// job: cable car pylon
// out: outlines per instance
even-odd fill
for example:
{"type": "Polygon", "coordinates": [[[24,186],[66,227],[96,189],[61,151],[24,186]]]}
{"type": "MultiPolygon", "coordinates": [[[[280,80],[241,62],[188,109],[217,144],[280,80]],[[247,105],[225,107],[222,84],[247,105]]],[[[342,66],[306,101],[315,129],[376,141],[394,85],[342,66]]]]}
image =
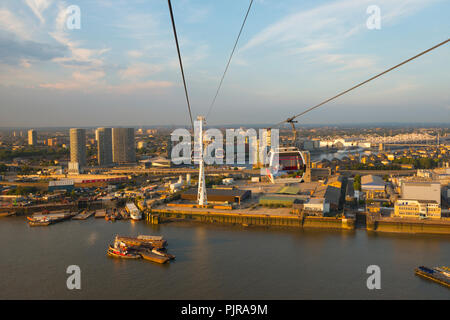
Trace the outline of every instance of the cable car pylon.
{"type": "Polygon", "coordinates": [[[196,134],[194,147],[197,150],[194,150],[194,154],[196,154],[197,160],[199,164],[198,187],[197,200],[197,204],[201,206],[207,205],[207,195],[205,175],[205,171],[204,156],[203,157],[204,150],[203,129],[203,125],[205,122],[205,117],[201,116],[198,116],[197,119],[198,126],[198,130],[196,130],[196,134]]]}

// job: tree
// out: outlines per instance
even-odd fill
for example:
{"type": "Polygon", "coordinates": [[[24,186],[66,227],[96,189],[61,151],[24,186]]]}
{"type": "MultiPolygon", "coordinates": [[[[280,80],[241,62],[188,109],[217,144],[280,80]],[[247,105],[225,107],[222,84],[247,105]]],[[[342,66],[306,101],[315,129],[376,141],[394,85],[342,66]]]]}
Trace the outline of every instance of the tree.
{"type": "Polygon", "coordinates": [[[354,190],[356,190],[360,191],[361,189],[361,177],[358,173],[354,178],[354,184],[353,182],[354,190]]]}

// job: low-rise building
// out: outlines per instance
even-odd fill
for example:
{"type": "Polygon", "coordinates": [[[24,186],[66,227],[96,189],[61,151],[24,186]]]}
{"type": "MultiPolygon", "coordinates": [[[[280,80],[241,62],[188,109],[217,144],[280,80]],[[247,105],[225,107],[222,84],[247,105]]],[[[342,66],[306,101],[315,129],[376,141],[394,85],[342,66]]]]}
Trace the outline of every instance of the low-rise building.
{"type": "Polygon", "coordinates": [[[441,186],[439,182],[413,182],[415,181],[410,182],[402,181],[401,186],[401,197],[404,199],[430,200],[434,201],[440,205],[441,203],[441,186]]]}
{"type": "Polygon", "coordinates": [[[366,175],[361,177],[361,189],[366,195],[366,199],[386,198],[386,188],[384,180],[381,177],[373,175],[366,175]]]}
{"type": "Polygon", "coordinates": [[[431,200],[414,200],[400,199],[395,202],[394,211],[394,217],[411,218],[441,218],[441,208],[439,204],[435,201],[431,200]]]}

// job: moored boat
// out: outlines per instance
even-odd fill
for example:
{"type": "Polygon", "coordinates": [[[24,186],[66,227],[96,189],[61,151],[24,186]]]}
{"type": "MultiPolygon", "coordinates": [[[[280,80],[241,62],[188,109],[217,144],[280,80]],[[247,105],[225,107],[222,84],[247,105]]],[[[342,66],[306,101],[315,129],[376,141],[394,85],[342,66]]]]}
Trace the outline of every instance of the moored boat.
{"type": "Polygon", "coordinates": [[[175,256],[166,252],[164,252],[160,250],[156,249],[152,249],[151,252],[157,255],[158,255],[168,258],[170,260],[174,260],[175,258],[175,256]]]}
{"type": "Polygon", "coordinates": [[[126,210],[127,210],[129,214],[131,219],[136,221],[142,219],[142,214],[140,210],[138,209],[134,203],[127,203],[126,206],[126,210]]]}
{"type": "Polygon", "coordinates": [[[449,288],[450,288],[450,277],[448,273],[447,272],[446,267],[442,267],[430,268],[423,266],[419,266],[419,267],[415,269],[415,274],[422,277],[427,279],[438,283],[449,288]]]}
{"type": "Polygon", "coordinates": [[[107,251],[107,255],[111,256],[111,257],[127,259],[137,259],[141,258],[141,255],[139,254],[129,252],[125,250],[125,251],[117,249],[115,249],[111,247],[109,247],[107,251]]]}
{"type": "Polygon", "coordinates": [[[154,248],[163,248],[167,246],[167,241],[163,239],[158,239],[142,238],[142,236],[139,236],[136,238],[127,237],[117,236],[117,239],[127,244],[127,245],[142,246],[154,248]]]}
{"type": "Polygon", "coordinates": [[[163,264],[169,261],[170,259],[167,257],[156,254],[152,252],[146,251],[141,251],[139,254],[141,255],[143,259],[158,263],[163,264]]]}

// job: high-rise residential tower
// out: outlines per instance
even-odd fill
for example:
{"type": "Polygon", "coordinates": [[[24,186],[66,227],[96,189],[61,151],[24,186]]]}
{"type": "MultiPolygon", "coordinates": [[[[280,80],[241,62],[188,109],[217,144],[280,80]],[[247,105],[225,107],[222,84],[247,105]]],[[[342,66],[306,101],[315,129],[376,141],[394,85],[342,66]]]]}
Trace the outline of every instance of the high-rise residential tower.
{"type": "Polygon", "coordinates": [[[112,164],[112,129],[110,128],[98,128],[96,131],[97,140],[98,158],[98,164],[101,166],[106,166],[112,164]]]}
{"type": "Polygon", "coordinates": [[[28,144],[31,145],[36,145],[37,143],[37,132],[34,130],[32,129],[28,131],[28,144]]]}
{"type": "Polygon", "coordinates": [[[86,165],[86,129],[70,128],[70,162],[74,163],[78,163],[80,168],[86,165]]]}
{"type": "Polygon", "coordinates": [[[123,163],[132,163],[136,161],[135,138],[134,128],[112,128],[112,146],[113,162],[118,164],[123,163]]]}

